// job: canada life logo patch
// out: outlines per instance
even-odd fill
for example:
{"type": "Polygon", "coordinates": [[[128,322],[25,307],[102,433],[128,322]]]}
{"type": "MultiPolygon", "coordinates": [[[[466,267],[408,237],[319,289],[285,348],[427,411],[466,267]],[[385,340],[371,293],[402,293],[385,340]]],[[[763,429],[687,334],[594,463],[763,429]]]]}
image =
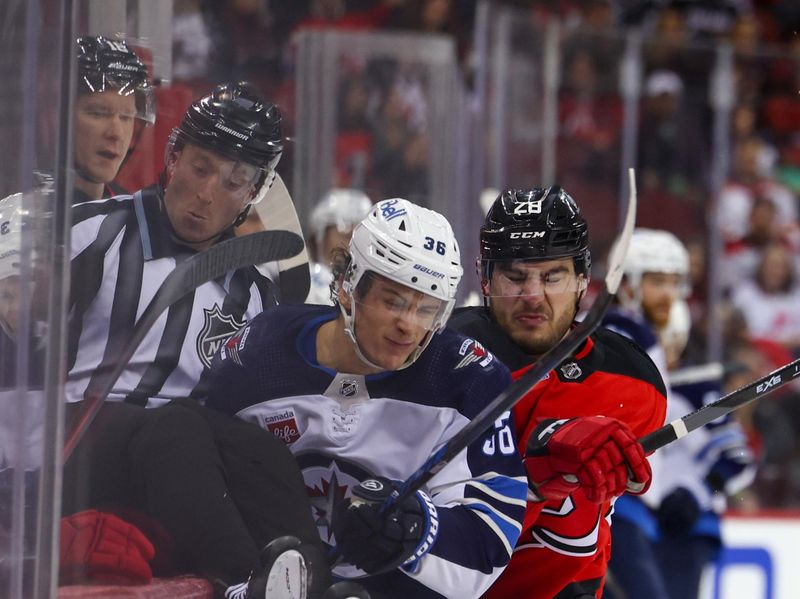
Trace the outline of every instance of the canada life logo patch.
{"type": "Polygon", "coordinates": [[[269,431],[289,446],[300,438],[300,434],[295,415],[294,410],[289,409],[279,413],[266,416],[264,420],[264,427],[269,431]]]}

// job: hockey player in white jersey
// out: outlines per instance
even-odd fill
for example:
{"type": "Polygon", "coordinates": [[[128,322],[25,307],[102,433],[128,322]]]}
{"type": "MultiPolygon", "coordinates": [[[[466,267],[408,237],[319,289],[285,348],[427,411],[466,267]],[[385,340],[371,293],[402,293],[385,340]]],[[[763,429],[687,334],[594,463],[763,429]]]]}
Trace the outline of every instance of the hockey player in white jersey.
{"type": "MultiPolygon", "coordinates": [[[[628,597],[649,597],[655,599],[676,599],[696,596],[704,563],[712,560],[720,544],[717,512],[725,505],[724,497],[739,490],[752,479],[751,459],[741,429],[732,418],[726,417],[699,430],[687,440],[672,444],[650,456],[655,482],[643,497],[623,496],[616,502],[612,528],[612,553],[610,568],[615,580],[628,597]]],[[[686,298],[689,292],[689,257],[687,249],[675,235],[663,230],[636,229],[632,238],[625,264],[625,279],[619,295],[624,308],[610,312],[604,325],[632,338],[644,348],[659,368],[668,387],[667,422],[676,419],[721,396],[719,382],[671,389],[667,370],[675,367],[688,339],[690,322],[686,298]]],[[[607,589],[604,597],[617,597],[613,590],[607,589]]]]}
{"type": "Polygon", "coordinates": [[[335,578],[355,578],[375,598],[477,597],[495,580],[507,563],[521,528],[527,490],[526,476],[517,453],[510,415],[498,419],[480,439],[435,475],[423,490],[381,514],[380,502],[446,440],[453,436],[511,381],[510,372],[478,343],[445,327],[462,273],[458,247],[449,223],[440,215],[399,198],[380,201],[354,230],[348,252],[342,250],[334,262],[338,307],[283,306],[265,311],[222,347],[212,367],[209,406],[254,422],[281,438],[295,455],[302,469],[321,538],[339,551],[345,560],[334,568],[335,578]]]}
{"type": "Polygon", "coordinates": [[[347,247],[354,227],[367,215],[372,205],[370,198],[361,190],[345,188],[334,188],[327,192],[314,208],[309,219],[311,230],[309,244],[314,255],[314,261],[311,266],[311,286],[307,303],[328,305],[333,303],[331,288],[333,276],[330,266],[333,250],[338,247],[347,247]]]}

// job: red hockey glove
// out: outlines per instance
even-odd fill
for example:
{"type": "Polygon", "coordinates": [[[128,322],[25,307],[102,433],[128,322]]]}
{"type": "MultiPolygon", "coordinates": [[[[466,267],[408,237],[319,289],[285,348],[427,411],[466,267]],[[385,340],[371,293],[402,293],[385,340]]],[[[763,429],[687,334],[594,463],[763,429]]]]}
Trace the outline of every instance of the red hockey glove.
{"type": "Polygon", "coordinates": [[[651,470],[642,447],[626,424],[613,418],[598,416],[561,420],[544,420],[534,430],[529,437],[524,460],[531,490],[537,500],[562,499],[580,487],[589,500],[595,503],[603,503],[627,491],[636,494],[645,493],[651,481],[651,470]]]}
{"type": "Polygon", "coordinates": [[[155,552],[152,544],[136,527],[111,514],[88,510],[61,518],[60,527],[60,582],[63,584],[85,580],[105,581],[123,583],[149,583],[153,577],[148,563],[153,557],[155,552]]]}

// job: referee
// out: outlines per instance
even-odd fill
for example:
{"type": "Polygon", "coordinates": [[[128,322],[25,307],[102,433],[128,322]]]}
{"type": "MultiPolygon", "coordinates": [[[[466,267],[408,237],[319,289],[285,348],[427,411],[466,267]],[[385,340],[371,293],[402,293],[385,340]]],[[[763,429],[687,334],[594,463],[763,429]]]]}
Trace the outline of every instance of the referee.
{"type": "MultiPolygon", "coordinates": [[[[321,547],[300,472],[286,446],[267,431],[202,408],[208,365],[218,346],[259,312],[280,300],[280,288],[253,266],[199,286],[194,292],[170,307],[147,335],[64,468],[63,513],[67,516],[90,508],[145,515],[170,539],[156,550],[174,545],[174,551],[160,559],[162,575],[173,569],[231,581],[242,581],[260,567],[259,550],[275,537],[290,534],[321,547]]],[[[77,419],[84,397],[96,390],[132,331],[138,316],[176,264],[226,238],[242,223],[260,189],[271,182],[282,151],[281,118],[277,107],[258,98],[248,85],[222,84],[190,107],[168,141],[165,169],[157,185],[123,196],[75,206],[71,242],[71,287],[66,395],[68,432],[77,419]]],[[[68,555],[68,559],[81,560],[81,555],[68,555]]]]}

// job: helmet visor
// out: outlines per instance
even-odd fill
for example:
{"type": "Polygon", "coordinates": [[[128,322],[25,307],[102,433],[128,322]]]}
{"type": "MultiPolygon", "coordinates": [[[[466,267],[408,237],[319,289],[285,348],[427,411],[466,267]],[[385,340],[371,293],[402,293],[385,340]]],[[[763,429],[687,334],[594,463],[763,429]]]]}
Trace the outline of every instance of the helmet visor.
{"type": "Polygon", "coordinates": [[[515,260],[481,260],[484,276],[487,281],[485,289],[487,297],[521,297],[543,295],[552,296],[575,293],[584,290],[588,283],[586,277],[575,273],[572,258],[565,259],[548,261],[519,259],[515,260]]]}
{"type": "Polygon", "coordinates": [[[156,116],[156,103],[153,88],[144,82],[124,79],[103,74],[82,75],[80,90],[84,93],[99,93],[112,91],[123,97],[134,95],[134,110],[131,116],[141,120],[150,125],[154,124],[156,116]]]}
{"type": "Polygon", "coordinates": [[[245,199],[248,194],[254,193],[254,187],[262,170],[251,164],[245,162],[228,160],[221,157],[212,155],[206,150],[192,152],[188,157],[188,167],[193,177],[200,181],[213,181],[218,191],[226,196],[245,199]]]}
{"type": "Polygon", "coordinates": [[[422,331],[431,331],[440,328],[448,312],[449,302],[409,288],[401,293],[392,288],[379,287],[368,291],[365,298],[353,297],[357,308],[356,313],[364,316],[372,322],[391,322],[400,319],[404,325],[422,331]]]}

